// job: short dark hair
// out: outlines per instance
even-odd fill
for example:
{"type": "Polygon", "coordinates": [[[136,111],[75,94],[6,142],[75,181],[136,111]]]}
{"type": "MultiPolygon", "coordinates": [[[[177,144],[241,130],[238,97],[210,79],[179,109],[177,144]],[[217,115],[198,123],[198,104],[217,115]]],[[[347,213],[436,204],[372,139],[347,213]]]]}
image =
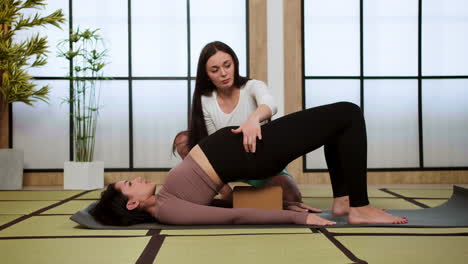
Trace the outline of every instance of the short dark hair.
{"type": "MultiPolygon", "coordinates": [[[[175,154],[177,150],[177,142],[178,137],[186,135],[188,138],[189,132],[188,130],[185,130],[183,131],[178,132],[174,138],[172,145],[172,153],[175,157],[175,154]]],[[[186,145],[182,147],[188,147],[188,141],[183,143],[186,145]]]]}
{"type": "Polygon", "coordinates": [[[145,211],[138,209],[133,210],[129,210],[125,207],[128,201],[128,197],[124,195],[121,191],[115,188],[115,184],[110,184],[101,194],[100,199],[94,208],[89,213],[99,222],[106,225],[122,226],[126,226],[141,223],[148,222],[152,222],[157,221],[152,215],[145,211]]]}

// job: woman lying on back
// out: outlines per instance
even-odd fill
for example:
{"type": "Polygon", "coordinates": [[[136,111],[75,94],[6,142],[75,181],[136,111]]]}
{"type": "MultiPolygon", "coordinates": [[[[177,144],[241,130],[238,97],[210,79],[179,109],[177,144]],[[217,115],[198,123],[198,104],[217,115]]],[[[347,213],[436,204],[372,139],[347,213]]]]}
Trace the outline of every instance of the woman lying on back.
{"type": "Polygon", "coordinates": [[[183,161],[169,172],[160,192],[154,194],[156,185],[140,178],[129,181],[121,181],[111,185],[103,192],[100,200],[91,213],[101,223],[111,225],[127,225],[156,220],[165,224],[185,225],[200,224],[285,224],[334,225],[335,223],[310,213],[286,210],[271,210],[236,208],[218,208],[210,205],[220,188],[231,181],[239,179],[263,179],[275,175],[293,160],[324,145],[334,198],[332,208],[333,213],[337,215],[347,215],[349,224],[399,224],[406,223],[407,219],[391,215],[370,205],[368,200],[366,179],[367,147],[365,122],[360,108],[352,103],[343,102],[308,109],[290,114],[261,126],[262,139],[256,141],[256,153],[244,152],[242,134],[233,133],[230,127],[223,128],[202,140],[194,147],[183,161]]]}

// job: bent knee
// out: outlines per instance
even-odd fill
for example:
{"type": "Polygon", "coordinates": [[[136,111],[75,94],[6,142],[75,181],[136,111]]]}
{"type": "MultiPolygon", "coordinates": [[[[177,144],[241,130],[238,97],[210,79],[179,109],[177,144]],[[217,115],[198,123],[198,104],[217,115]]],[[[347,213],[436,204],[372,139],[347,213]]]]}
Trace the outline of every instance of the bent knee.
{"type": "Polygon", "coordinates": [[[363,115],[362,111],[360,107],[354,103],[350,102],[338,102],[340,103],[336,103],[340,110],[340,111],[343,115],[344,116],[349,116],[353,118],[351,119],[363,119],[363,115]]]}
{"type": "Polygon", "coordinates": [[[356,113],[360,113],[362,112],[360,106],[359,106],[356,104],[351,102],[343,101],[344,102],[340,102],[336,103],[338,106],[346,112],[356,113]]]}

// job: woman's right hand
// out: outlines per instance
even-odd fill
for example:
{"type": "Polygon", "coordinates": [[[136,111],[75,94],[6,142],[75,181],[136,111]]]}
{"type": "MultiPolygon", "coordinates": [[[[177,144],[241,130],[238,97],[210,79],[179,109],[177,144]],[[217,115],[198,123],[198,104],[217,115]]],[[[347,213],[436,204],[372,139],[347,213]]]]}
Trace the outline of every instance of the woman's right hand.
{"type": "Polygon", "coordinates": [[[307,216],[306,223],[307,225],[311,225],[326,226],[336,225],[336,222],[330,221],[326,219],[320,217],[314,214],[308,214],[307,216]]]}
{"type": "Polygon", "coordinates": [[[260,121],[257,119],[253,118],[249,118],[249,119],[236,129],[231,129],[232,133],[236,134],[241,133],[243,133],[243,142],[244,148],[247,153],[255,153],[256,151],[256,142],[257,138],[260,140],[262,140],[261,130],[260,125],[260,121]]]}

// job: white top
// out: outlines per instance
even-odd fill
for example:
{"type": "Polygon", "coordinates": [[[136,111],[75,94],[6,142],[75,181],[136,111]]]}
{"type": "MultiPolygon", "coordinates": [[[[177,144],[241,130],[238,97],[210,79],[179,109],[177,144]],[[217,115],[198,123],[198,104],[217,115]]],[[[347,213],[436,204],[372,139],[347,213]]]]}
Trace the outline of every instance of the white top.
{"type": "Polygon", "coordinates": [[[264,82],[257,80],[250,80],[244,85],[240,89],[239,101],[231,113],[227,114],[222,111],[217,101],[217,94],[214,90],[210,96],[202,96],[201,99],[205,123],[209,135],[222,128],[228,126],[239,126],[245,122],[258,107],[258,106],[263,104],[268,106],[272,112],[272,116],[276,114],[277,110],[277,106],[273,97],[264,82]]]}

